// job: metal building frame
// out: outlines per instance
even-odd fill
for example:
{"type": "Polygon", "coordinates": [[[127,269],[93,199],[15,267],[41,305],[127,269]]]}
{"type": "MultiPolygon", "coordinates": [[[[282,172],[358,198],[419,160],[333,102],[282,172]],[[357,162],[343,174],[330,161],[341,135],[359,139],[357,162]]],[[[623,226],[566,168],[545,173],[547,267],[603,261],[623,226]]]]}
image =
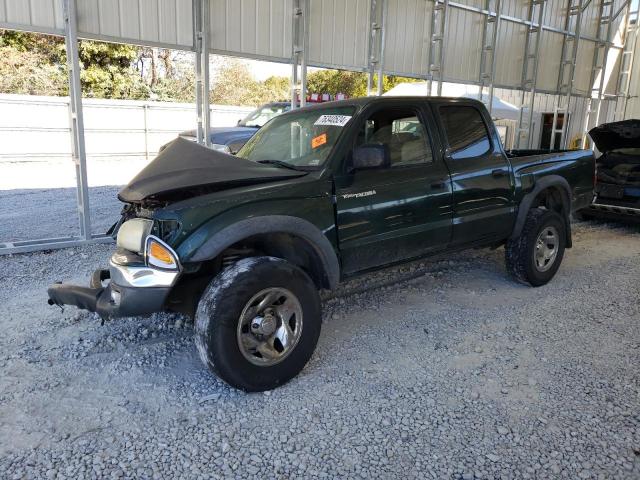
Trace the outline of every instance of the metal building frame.
{"type": "Polygon", "coordinates": [[[493,0],[495,4],[492,14],[491,4],[492,0],[485,0],[485,7],[488,12],[485,19],[483,33],[479,75],[480,84],[479,89],[480,99],[483,100],[484,91],[484,87],[488,86],[488,100],[487,107],[491,115],[492,107],[494,95],[494,81],[496,62],[497,39],[499,30],[501,15],[501,0],[493,0]]]}
{"type": "Polygon", "coordinates": [[[292,49],[291,60],[292,70],[290,82],[291,94],[291,109],[306,106],[307,78],[308,48],[309,42],[309,28],[310,0],[294,0],[293,4],[292,23],[292,49]]]}
{"type": "Polygon", "coordinates": [[[627,1],[627,19],[624,32],[623,47],[621,55],[620,68],[616,86],[616,102],[614,114],[614,120],[620,120],[625,119],[628,102],[635,55],[635,49],[638,42],[639,25],[640,17],[639,13],[640,9],[640,3],[636,2],[636,6],[635,10],[631,11],[631,0],[627,1]]]}
{"type": "Polygon", "coordinates": [[[590,0],[585,5],[584,0],[577,0],[577,4],[572,0],[568,0],[567,11],[565,25],[565,30],[569,30],[572,18],[575,18],[575,26],[573,35],[564,37],[563,42],[558,76],[556,106],[555,105],[551,134],[550,147],[554,148],[557,135],[560,135],[560,148],[566,148],[568,134],[570,121],[570,109],[574,88],[577,55],[579,46],[582,14],[590,0]],[[563,115],[562,125],[558,127],[561,112],[563,115]]]}
{"type": "Polygon", "coordinates": [[[546,0],[532,0],[529,5],[528,14],[530,23],[527,27],[523,57],[523,64],[521,78],[521,91],[518,121],[516,129],[516,148],[531,148],[533,121],[533,115],[537,82],[539,52],[541,39],[543,30],[541,27],[545,9],[546,0]],[[525,110],[528,110],[526,123],[524,123],[525,110]],[[525,104],[527,92],[529,96],[528,102],[525,104]]]}
{"type": "Polygon", "coordinates": [[[429,63],[429,71],[427,79],[427,87],[428,95],[433,95],[433,82],[437,80],[437,91],[436,95],[441,95],[442,91],[442,87],[445,80],[444,69],[446,54],[446,44],[445,40],[447,19],[449,0],[435,0],[432,9],[430,34],[429,63]]]}
{"type": "MultiPolygon", "coordinates": [[[[624,115],[628,98],[638,26],[638,11],[631,12],[631,0],[627,1],[612,17],[613,0],[595,0],[601,2],[596,36],[583,35],[580,28],[582,13],[592,0],[568,0],[567,19],[563,29],[543,24],[546,0],[531,0],[527,20],[502,13],[501,0],[486,0],[482,9],[451,0],[426,0],[432,2],[430,37],[426,39],[428,54],[427,72],[416,72],[415,77],[427,79],[429,94],[441,94],[443,82],[461,80],[445,76],[446,48],[446,31],[449,8],[485,15],[480,66],[476,81],[470,80],[466,83],[478,85],[482,93],[488,87],[490,109],[494,88],[514,89],[514,85],[502,85],[495,81],[496,62],[500,21],[506,21],[526,26],[527,30],[520,86],[521,98],[517,134],[517,145],[531,146],[533,110],[537,92],[558,95],[554,120],[554,135],[561,134],[562,145],[566,145],[570,119],[568,115],[573,97],[592,97],[585,129],[594,113],[597,124],[603,100],[608,99],[602,74],[596,91],[592,83],[589,92],[579,92],[574,88],[576,59],[580,40],[596,42],[592,78],[605,71],[608,51],[612,48],[621,49],[623,59],[618,78],[616,96],[616,117],[624,115]],[[563,45],[557,89],[552,92],[537,87],[538,62],[541,39],[545,30],[563,35],[563,45]],[[611,24],[624,10],[628,12],[624,46],[615,45],[611,38],[611,24]],[[559,111],[568,113],[561,129],[557,125],[559,111]],[[576,25],[571,30],[572,18],[576,25]]],[[[72,156],[76,170],[79,235],[74,237],[43,239],[0,244],[0,254],[6,254],[79,245],[91,242],[111,241],[110,237],[92,234],[90,213],[78,51],[77,0],[56,0],[60,3],[64,19],[64,28],[35,28],[41,33],[65,36],[70,97],[70,123],[72,134],[72,156]]],[[[192,47],[165,44],[160,41],[141,42],[154,47],[192,50],[195,56],[197,136],[199,143],[210,144],[209,78],[210,30],[210,0],[192,0],[193,43],[192,47]]],[[[301,106],[305,103],[307,70],[309,62],[309,36],[310,2],[316,0],[292,0],[291,71],[291,99],[294,109],[299,94],[301,106]]],[[[360,70],[368,73],[368,93],[382,94],[384,74],[404,74],[385,69],[385,35],[388,6],[388,0],[369,0],[368,41],[366,67],[360,70]],[[377,73],[377,86],[372,84],[377,73]]],[[[83,34],[83,38],[115,42],[124,40],[104,35],[83,34]]],[[[32,30],[26,25],[0,23],[0,28],[32,30]]],[[[247,58],[275,61],[259,55],[246,54],[247,58]]],[[[336,68],[340,66],[314,63],[314,66],[336,68]]]]}
{"type": "Polygon", "coordinates": [[[590,80],[590,95],[587,103],[587,107],[584,124],[582,140],[582,145],[584,149],[589,145],[590,141],[587,133],[591,124],[598,125],[601,112],[602,103],[604,99],[605,78],[609,51],[609,46],[607,43],[611,37],[611,27],[617,16],[613,12],[613,8],[614,4],[613,0],[601,0],[598,8],[596,37],[605,39],[605,41],[596,43],[594,50],[590,80]],[[595,86],[597,78],[599,83],[595,86]],[[595,118],[594,122],[591,121],[595,118]]]}

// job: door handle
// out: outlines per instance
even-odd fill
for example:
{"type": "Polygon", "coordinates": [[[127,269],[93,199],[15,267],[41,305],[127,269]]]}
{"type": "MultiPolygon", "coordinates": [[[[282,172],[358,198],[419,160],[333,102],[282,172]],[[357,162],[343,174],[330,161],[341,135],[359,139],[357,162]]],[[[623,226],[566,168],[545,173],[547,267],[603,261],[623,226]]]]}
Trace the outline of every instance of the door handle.
{"type": "Polygon", "coordinates": [[[436,190],[440,190],[445,188],[446,186],[445,182],[435,182],[430,184],[430,188],[436,190]]]}
{"type": "Polygon", "coordinates": [[[492,175],[492,176],[497,178],[506,176],[507,174],[507,172],[503,169],[495,169],[491,171],[492,175]]]}

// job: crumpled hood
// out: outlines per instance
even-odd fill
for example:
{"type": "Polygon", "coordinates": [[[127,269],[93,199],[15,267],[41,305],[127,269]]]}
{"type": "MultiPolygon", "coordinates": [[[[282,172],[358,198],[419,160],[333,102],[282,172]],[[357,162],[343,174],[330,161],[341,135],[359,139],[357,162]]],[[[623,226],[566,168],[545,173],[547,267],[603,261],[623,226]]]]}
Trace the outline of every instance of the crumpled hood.
{"type": "Polygon", "coordinates": [[[128,185],[119,192],[118,197],[122,202],[133,203],[153,198],[160,200],[165,196],[178,191],[192,189],[197,196],[200,187],[231,188],[235,186],[280,180],[290,177],[300,177],[307,173],[265,165],[210,149],[186,139],[178,138],[170,143],[158,156],[135,176],[128,185]]]}
{"type": "Polygon", "coordinates": [[[640,148],[640,120],[636,119],[632,119],[622,121],[609,123],[601,125],[590,130],[589,134],[599,151],[603,153],[613,150],[623,148],[640,148]]]}

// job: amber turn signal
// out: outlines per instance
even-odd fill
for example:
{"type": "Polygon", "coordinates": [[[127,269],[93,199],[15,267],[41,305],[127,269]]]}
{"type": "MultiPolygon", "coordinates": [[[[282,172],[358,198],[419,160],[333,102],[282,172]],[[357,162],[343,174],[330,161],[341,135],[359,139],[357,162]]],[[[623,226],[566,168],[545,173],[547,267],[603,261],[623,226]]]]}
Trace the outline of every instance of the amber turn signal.
{"type": "Polygon", "coordinates": [[[178,269],[177,259],[171,249],[156,238],[149,236],[147,242],[147,260],[150,265],[168,269],[178,269]]]}

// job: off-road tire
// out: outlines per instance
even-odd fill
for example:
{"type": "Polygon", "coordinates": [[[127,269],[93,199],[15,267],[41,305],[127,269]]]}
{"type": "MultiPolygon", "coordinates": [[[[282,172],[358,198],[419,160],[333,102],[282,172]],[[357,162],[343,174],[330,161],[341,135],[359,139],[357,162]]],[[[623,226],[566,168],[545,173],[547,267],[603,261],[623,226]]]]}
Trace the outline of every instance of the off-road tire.
{"type": "Polygon", "coordinates": [[[321,307],[318,291],[313,281],[304,271],[283,259],[263,256],[242,259],[225,269],[212,280],[200,299],[195,318],[195,342],[201,359],[210,370],[231,386],[249,392],[270,390],[285,383],[297,375],[310,359],[318,341],[321,327],[321,307]],[[302,310],[303,323],[299,339],[289,354],[280,362],[272,366],[255,365],[245,358],[238,344],[238,325],[243,310],[252,297],[267,288],[283,288],[295,295],[302,310]]]}
{"type": "Polygon", "coordinates": [[[505,257],[507,270],[516,279],[521,282],[535,287],[544,285],[550,281],[556,273],[562,261],[566,244],[566,229],[565,222],[561,215],[554,211],[538,208],[533,208],[528,213],[522,231],[518,237],[508,240],[505,249],[505,257]],[[535,250],[538,237],[542,230],[549,226],[554,227],[559,235],[559,243],[557,253],[550,268],[545,271],[539,271],[535,263],[535,250]]]}

